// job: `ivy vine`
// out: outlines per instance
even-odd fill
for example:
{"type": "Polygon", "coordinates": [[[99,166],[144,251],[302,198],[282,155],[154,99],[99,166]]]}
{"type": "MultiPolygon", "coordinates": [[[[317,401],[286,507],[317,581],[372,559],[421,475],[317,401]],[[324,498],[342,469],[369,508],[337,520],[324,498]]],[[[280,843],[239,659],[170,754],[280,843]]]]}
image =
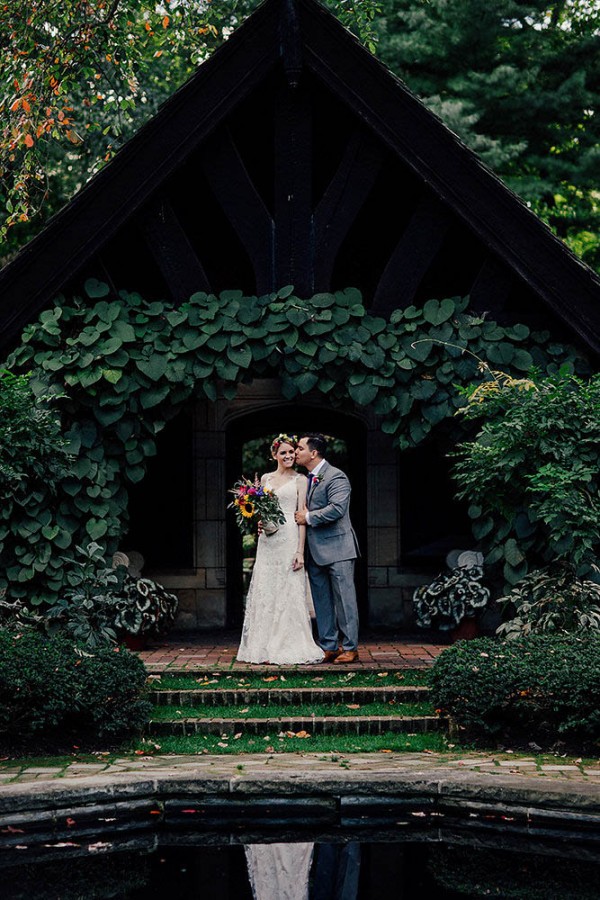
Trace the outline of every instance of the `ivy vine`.
{"type": "Polygon", "coordinates": [[[358,290],[351,288],[300,300],[289,286],[263,297],[245,296],[239,291],[226,291],[217,296],[198,292],[179,308],[162,301],[147,302],[137,293],[122,292],[113,300],[108,285],[91,278],[85,284],[86,297],[57,298],[54,307],[43,312],[36,323],[27,326],[6,365],[16,371],[33,372],[32,386],[62,394],[61,410],[70,448],[76,457],[71,473],[63,479],[49,510],[47,496],[33,492],[23,501],[7,505],[0,518],[0,554],[7,563],[0,568],[0,585],[12,599],[24,597],[33,605],[57,598],[63,583],[62,553],[74,545],[101,540],[109,553],[116,548],[127,521],[127,485],[143,479],[148,458],[156,453],[156,435],[185,402],[194,396],[234,398],[239,382],[278,375],[284,397],[290,400],[317,391],[330,406],[370,406],[380,418],[381,427],[400,449],[420,443],[438,423],[452,416],[464,402],[455,388],[476,378],[476,365],[460,348],[466,348],[502,369],[522,375],[533,366],[551,374],[568,360],[573,370],[579,365],[575,351],[552,341],[549,332],[532,332],[523,324],[506,327],[469,312],[467,298],[446,298],[392,312],[390,320],[367,313],[358,290]]]}

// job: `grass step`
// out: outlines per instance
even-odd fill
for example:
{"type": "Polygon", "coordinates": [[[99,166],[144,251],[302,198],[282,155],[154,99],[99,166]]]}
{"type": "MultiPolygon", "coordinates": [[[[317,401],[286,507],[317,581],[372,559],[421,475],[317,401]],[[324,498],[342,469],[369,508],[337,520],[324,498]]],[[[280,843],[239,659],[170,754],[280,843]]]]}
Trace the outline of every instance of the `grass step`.
{"type": "Polygon", "coordinates": [[[420,670],[398,670],[362,671],[352,672],[336,670],[327,671],[324,667],[319,666],[309,671],[287,670],[278,667],[275,673],[272,668],[261,671],[243,672],[233,675],[227,672],[215,671],[200,673],[175,673],[170,670],[161,674],[150,673],[149,680],[154,690],[201,690],[244,689],[322,687],[326,688],[351,686],[356,687],[391,687],[426,686],[428,682],[428,673],[420,670]]]}
{"type": "Polygon", "coordinates": [[[152,702],[159,706],[170,706],[185,707],[202,705],[213,706],[243,706],[260,703],[295,704],[338,704],[349,703],[362,705],[373,702],[385,703],[396,702],[422,702],[428,700],[429,688],[425,686],[396,686],[358,687],[354,686],[334,687],[287,687],[284,682],[277,686],[265,686],[261,688],[225,688],[213,689],[201,688],[177,690],[161,689],[152,691],[150,695],[152,702]]]}
{"type": "Polygon", "coordinates": [[[276,736],[287,733],[299,736],[318,735],[380,735],[386,733],[405,733],[410,734],[442,731],[447,729],[447,721],[437,716],[324,716],[253,718],[229,717],[187,717],[175,720],[151,720],[147,728],[147,734],[154,736],[169,735],[230,735],[243,734],[276,736]]]}

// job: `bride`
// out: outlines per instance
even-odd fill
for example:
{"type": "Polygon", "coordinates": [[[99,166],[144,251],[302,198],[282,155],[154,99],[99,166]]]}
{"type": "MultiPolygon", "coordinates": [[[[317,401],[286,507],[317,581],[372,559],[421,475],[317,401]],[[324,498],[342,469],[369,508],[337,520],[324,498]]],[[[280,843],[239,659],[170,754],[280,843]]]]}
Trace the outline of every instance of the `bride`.
{"type": "Polygon", "coordinates": [[[295,525],[294,512],[305,505],[307,486],[306,478],[295,471],[295,439],[281,433],[271,444],[271,454],[277,465],[276,471],[262,475],[261,483],[275,492],[286,520],[274,534],[261,533],[258,538],[256,559],[248,592],[241,640],[236,660],[254,663],[289,664],[316,663],[324,658],[323,652],[313,639],[307,596],[307,582],[304,569],[305,526],[295,525]]]}

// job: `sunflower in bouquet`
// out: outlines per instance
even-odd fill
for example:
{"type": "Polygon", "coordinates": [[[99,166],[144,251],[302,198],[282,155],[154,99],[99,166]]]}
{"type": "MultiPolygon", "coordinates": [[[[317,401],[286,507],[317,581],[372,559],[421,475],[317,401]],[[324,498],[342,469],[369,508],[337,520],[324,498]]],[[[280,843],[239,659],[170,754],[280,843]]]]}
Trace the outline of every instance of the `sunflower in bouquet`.
{"type": "Polygon", "coordinates": [[[237,481],[229,492],[234,495],[234,500],[228,504],[228,508],[234,508],[237,524],[242,534],[250,534],[255,531],[259,520],[263,522],[263,529],[265,534],[274,533],[279,525],[284,524],[286,520],[276,495],[271,489],[263,486],[256,475],[254,481],[244,478],[237,481]]]}

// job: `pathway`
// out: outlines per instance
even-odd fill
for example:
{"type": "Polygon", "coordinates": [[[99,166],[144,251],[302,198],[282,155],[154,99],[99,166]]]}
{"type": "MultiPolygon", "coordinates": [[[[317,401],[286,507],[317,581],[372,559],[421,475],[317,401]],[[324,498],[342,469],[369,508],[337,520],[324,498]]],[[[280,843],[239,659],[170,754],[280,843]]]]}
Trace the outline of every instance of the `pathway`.
{"type": "MultiPolygon", "coordinates": [[[[157,641],[140,654],[149,672],[207,669],[236,671],[261,668],[234,661],[240,637],[239,631],[231,632],[222,631],[196,635],[193,639],[186,637],[170,637],[162,641],[157,641]]],[[[380,635],[366,635],[361,641],[358,661],[343,666],[343,671],[380,669],[387,666],[398,668],[421,668],[431,665],[446,645],[439,643],[426,643],[419,637],[380,635]]],[[[334,670],[341,670],[342,666],[337,665],[334,670]]]]}

